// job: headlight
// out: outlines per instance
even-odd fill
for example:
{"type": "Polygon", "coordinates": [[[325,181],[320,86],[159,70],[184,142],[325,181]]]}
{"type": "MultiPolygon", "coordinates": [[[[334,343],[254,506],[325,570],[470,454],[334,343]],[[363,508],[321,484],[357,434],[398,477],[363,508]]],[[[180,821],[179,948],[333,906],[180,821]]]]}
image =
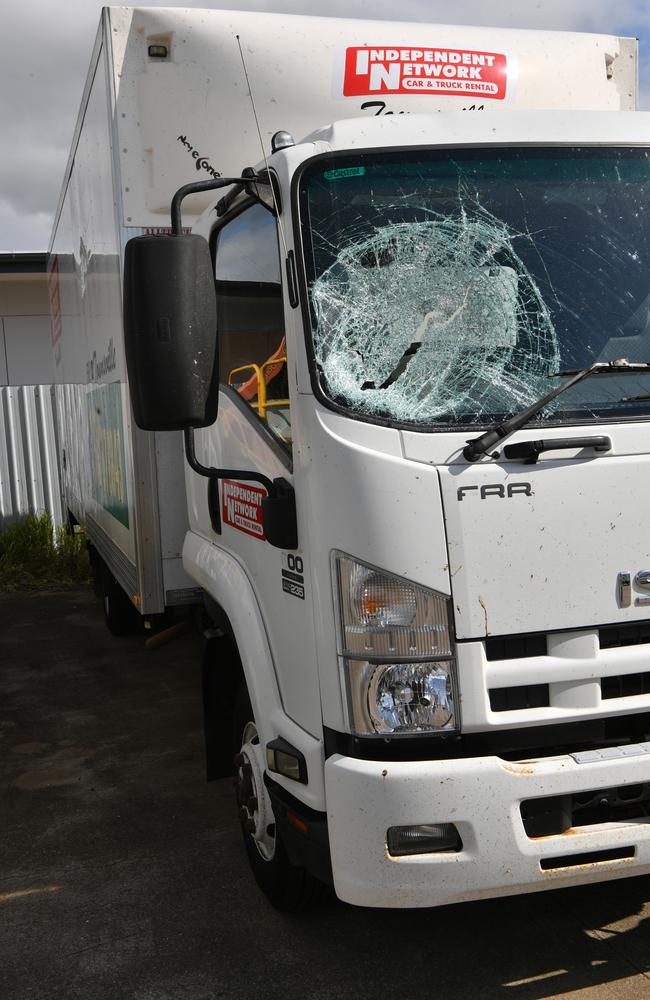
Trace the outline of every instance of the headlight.
{"type": "Polygon", "coordinates": [[[358,735],[376,735],[425,733],[458,729],[455,665],[451,632],[449,599],[397,577],[387,574],[337,553],[335,559],[340,611],[340,647],[353,732],[358,735]]]}

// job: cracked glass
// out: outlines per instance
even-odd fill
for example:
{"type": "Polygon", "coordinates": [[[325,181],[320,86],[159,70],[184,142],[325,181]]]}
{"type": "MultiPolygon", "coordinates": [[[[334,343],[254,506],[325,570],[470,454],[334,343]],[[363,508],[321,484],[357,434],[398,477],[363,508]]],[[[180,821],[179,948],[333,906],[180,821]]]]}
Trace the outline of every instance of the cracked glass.
{"type": "MultiPolygon", "coordinates": [[[[360,416],[406,426],[483,426],[521,410],[562,382],[552,373],[625,357],[630,361],[650,361],[650,253],[647,206],[650,193],[650,157],[645,148],[554,148],[403,152],[332,157],[312,163],[301,179],[301,209],[312,326],[312,354],[321,390],[333,403],[360,416]]],[[[649,411],[650,376],[592,378],[567,391],[535,418],[538,422],[641,416],[649,411]]]]}

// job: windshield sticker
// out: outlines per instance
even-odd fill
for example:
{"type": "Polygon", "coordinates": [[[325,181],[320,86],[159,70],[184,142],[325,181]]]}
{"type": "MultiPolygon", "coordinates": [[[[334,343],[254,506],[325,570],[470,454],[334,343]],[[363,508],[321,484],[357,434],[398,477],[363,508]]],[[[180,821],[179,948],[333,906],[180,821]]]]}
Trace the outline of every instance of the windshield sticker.
{"type": "Polygon", "coordinates": [[[338,249],[333,263],[312,284],[312,300],[316,316],[313,344],[324,387],[331,398],[364,414],[412,422],[466,419],[481,412],[517,410],[548,390],[548,374],[559,369],[559,347],[552,319],[536,282],[515,247],[533,239],[529,234],[513,232],[506,223],[460,192],[456,213],[443,216],[431,211],[427,221],[389,223],[369,234],[367,229],[338,249]]]}
{"type": "Polygon", "coordinates": [[[459,49],[394,47],[347,47],[345,56],[343,95],[353,97],[381,94],[443,94],[500,100],[505,100],[507,87],[507,59],[506,54],[459,49]]]}
{"type": "Polygon", "coordinates": [[[223,522],[242,532],[260,539],[265,540],[262,513],[262,501],[266,494],[265,489],[229,480],[223,480],[222,487],[222,516],[223,522]]]}
{"type": "Polygon", "coordinates": [[[353,167],[339,168],[336,169],[324,171],[323,175],[326,180],[335,180],[365,175],[367,169],[363,166],[357,166],[353,167]]]}

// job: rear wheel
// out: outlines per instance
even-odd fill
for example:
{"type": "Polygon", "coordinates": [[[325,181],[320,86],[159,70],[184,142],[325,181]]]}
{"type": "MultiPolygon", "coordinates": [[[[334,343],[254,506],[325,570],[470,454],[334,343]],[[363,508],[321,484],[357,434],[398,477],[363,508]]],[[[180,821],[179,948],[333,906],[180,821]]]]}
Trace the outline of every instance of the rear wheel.
{"type": "Polygon", "coordinates": [[[102,591],[102,596],[105,620],[108,629],[113,635],[121,636],[139,633],[142,627],[142,620],[140,615],[117,582],[111,576],[109,572],[105,569],[102,591]]]}
{"type": "Polygon", "coordinates": [[[240,749],[235,758],[236,772],[235,787],[246,852],[256,881],[274,907],[285,912],[296,912],[314,907],[330,894],[328,888],[304,868],[293,865],[290,861],[277,828],[269,794],[264,782],[265,759],[263,746],[259,737],[246,687],[242,685],[238,695],[235,714],[235,740],[240,749]]]}

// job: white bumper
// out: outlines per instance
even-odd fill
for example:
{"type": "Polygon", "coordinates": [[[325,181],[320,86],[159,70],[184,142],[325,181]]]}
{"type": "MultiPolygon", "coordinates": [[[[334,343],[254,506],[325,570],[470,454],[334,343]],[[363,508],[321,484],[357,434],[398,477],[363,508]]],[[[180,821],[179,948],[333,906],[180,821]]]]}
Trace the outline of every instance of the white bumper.
{"type": "Polygon", "coordinates": [[[390,762],[364,761],[335,755],[326,762],[325,773],[329,833],[335,886],[338,897],[352,904],[382,907],[425,907],[650,873],[650,820],[622,821],[572,829],[562,835],[530,839],[525,832],[520,811],[521,800],[648,782],[650,778],[650,755],[578,763],[569,755],[511,764],[495,757],[446,761],[390,762]],[[461,852],[392,858],[386,848],[386,831],[391,826],[452,822],[457,826],[463,845],[461,852]],[[634,857],[613,860],[542,870],[541,859],[634,848],[634,857]]]}

